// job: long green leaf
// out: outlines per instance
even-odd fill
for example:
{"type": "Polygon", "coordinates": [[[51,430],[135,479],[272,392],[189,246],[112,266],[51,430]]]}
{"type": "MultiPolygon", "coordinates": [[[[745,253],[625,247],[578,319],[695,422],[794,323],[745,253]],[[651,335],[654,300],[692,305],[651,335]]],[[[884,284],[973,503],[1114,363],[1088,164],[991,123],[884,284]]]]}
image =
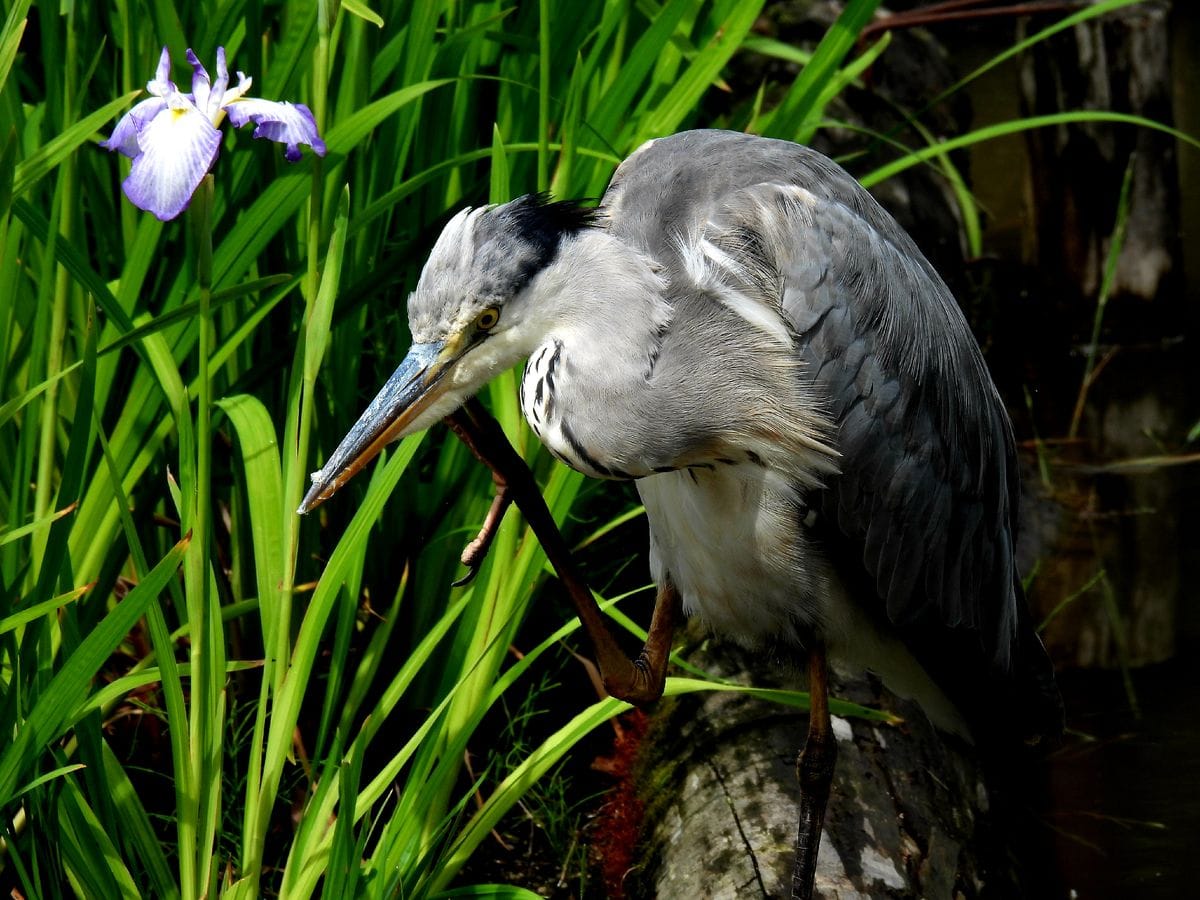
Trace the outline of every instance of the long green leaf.
{"type": "Polygon", "coordinates": [[[595,703],[575,716],[565,725],[548,738],[505,778],[457,837],[447,852],[445,862],[433,878],[432,887],[433,892],[441,891],[458,873],[478,845],[483,841],[504,815],[521,799],[531,786],[554,765],[587,733],[622,712],[631,708],[629,704],[610,697],[595,703]]]}
{"type": "Polygon", "coordinates": [[[32,0],[16,0],[9,9],[3,29],[0,33],[0,93],[5,85],[27,24],[27,16],[32,0]]]}
{"type": "Polygon", "coordinates": [[[68,875],[74,883],[83,887],[82,896],[140,900],[140,894],[129,870],[112,840],[74,781],[69,777],[63,781],[64,787],[57,805],[59,819],[57,832],[61,837],[60,849],[68,875]]]}
{"type": "Polygon", "coordinates": [[[180,897],[180,891],[146,809],[138,795],[137,790],[109,746],[103,742],[105,779],[110,788],[113,802],[120,815],[120,820],[126,835],[150,881],[153,896],[165,900],[180,897]]]}
{"type": "MultiPolygon", "coordinates": [[[[220,400],[217,404],[229,418],[237,434],[246,485],[253,487],[247,494],[258,596],[262,598],[275,597],[283,577],[283,562],[279,549],[283,544],[283,524],[279,516],[283,506],[283,490],[280,457],[274,421],[264,404],[256,398],[243,394],[220,400]]],[[[264,635],[268,642],[274,634],[275,610],[270,602],[260,605],[264,635]]]]}
{"type": "Polygon", "coordinates": [[[702,95],[718,77],[721,70],[741,45],[743,39],[759,16],[763,3],[759,0],[735,4],[728,17],[719,27],[708,43],[655,109],[647,115],[638,130],[639,139],[632,142],[636,145],[649,138],[662,136],[674,132],[687,117],[693,114],[702,95]]]}
{"type": "Polygon", "coordinates": [[[350,13],[379,28],[383,28],[386,22],[362,0],[340,0],[340,5],[350,13]]]}
{"type": "Polygon", "coordinates": [[[948,139],[934,146],[918,149],[903,157],[861,176],[858,180],[866,187],[870,187],[927,160],[982,141],[1038,128],[1075,123],[1107,123],[1131,125],[1163,132],[1200,150],[1200,141],[1179,130],[1140,116],[1114,112],[1092,111],[1075,111],[1023,118],[984,127],[954,138],[948,139]]]}
{"type": "Polygon", "coordinates": [[[75,601],[90,590],[91,585],[86,585],[71,591],[22,609],[10,615],[0,619],[0,634],[14,630],[36,619],[53,613],[68,603],[75,601]]]}

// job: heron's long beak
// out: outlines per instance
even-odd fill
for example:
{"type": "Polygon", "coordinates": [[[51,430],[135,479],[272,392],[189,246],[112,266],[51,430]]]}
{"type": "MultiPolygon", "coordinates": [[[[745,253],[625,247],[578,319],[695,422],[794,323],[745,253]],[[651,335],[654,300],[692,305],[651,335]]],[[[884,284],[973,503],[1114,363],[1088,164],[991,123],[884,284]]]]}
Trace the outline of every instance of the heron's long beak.
{"type": "Polygon", "coordinates": [[[305,514],[328,499],[378,454],[387,444],[404,436],[416,418],[446,392],[443,376],[461,354],[458,341],[452,339],[445,342],[414,344],[393,374],[320,470],[311,476],[312,485],[297,512],[305,514]]]}

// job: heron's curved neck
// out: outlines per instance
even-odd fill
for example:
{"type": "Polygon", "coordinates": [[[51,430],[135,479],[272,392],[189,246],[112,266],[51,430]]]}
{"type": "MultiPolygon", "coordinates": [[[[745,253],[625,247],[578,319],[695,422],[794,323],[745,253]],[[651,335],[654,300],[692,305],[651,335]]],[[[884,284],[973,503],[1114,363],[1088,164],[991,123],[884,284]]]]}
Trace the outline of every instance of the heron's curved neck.
{"type": "Polygon", "coordinates": [[[648,358],[653,353],[659,337],[670,321],[672,310],[665,298],[665,282],[650,259],[605,231],[590,229],[566,239],[554,263],[545,270],[539,280],[539,303],[546,317],[544,332],[550,340],[563,344],[579,362],[595,353],[598,361],[605,359],[609,348],[620,348],[620,359],[632,361],[644,352],[648,358]]]}

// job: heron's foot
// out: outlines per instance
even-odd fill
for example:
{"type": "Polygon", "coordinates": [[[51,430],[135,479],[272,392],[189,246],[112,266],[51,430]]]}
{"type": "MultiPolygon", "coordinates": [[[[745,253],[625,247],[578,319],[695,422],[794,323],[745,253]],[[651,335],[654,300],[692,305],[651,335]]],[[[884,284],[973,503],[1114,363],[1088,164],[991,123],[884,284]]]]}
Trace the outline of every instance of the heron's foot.
{"type": "Polygon", "coordinates": [[[605,689],[611,696],[639,707],[644,707],[661,699],[665,688],[666,664],[656,667],[644,651],[636,659],[630,660],[626,658],[618,673],[611,673],[602,661],[600,669],[605,689]]]}
{"type": "Polygon", "coordinates": [[[459,560],[468,570],[464,576],[453,582],[453,586],[460,587],[469,584],[476,576],[480,567],[488,552],[501,523],[505,512],[513,499],[508,483],[493,469],[493,477],[496,487],[496,492],[489,510],[477,536],[465,546],[459,560]]]}
{"type": "MultiPolygon", "coordinates": [[[[464,587],[470,584],[474,580],[477,575],[482,561],[482,557],[476,562],[469,563],[464,560],[463,565],[467,567],[466,573],[459,578],[451,582],[451,587],[464,587]]],[[[463,551],[464,558],[472,545],[468,545],[468,548],[463,551]]]]}

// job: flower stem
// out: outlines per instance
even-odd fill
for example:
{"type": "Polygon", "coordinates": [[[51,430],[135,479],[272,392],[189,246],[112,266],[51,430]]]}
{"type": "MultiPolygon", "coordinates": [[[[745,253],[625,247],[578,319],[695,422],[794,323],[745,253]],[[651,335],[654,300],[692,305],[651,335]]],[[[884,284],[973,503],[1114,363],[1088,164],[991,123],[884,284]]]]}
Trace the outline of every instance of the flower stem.
{"type": "Polygon", "coordinates": [[[213,347],[211,311],[213,255],[212,242],[213,177],[209,173],[196,190],[190,208],[197,249],[197,279],[199,291],[198,391],[195,427],[196,466],[191,523],[192,536],[185,572],[188,613],[191,630],[191,683],[189,719],[191,739],[189,747],[191,789],[180,815],[179,828],[182,888],[184,897],[205,895],[211,880],[215,831],[219,815],[224,713],[224,649],[219,607],[213,602],[210,584],[209,557],[211,541],[211,428],[212,388],[209,362],[213,347]]]}

